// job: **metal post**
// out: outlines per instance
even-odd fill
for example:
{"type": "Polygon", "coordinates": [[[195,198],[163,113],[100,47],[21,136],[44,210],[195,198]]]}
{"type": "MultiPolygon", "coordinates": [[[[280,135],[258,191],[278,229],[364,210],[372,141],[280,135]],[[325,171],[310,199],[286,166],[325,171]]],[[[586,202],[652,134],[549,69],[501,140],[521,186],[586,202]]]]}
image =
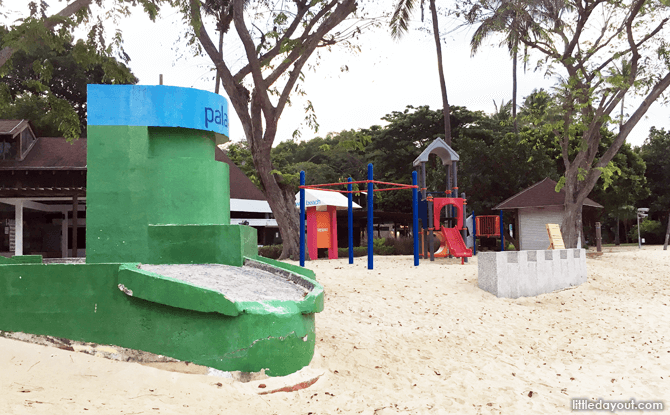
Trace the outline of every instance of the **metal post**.
{"type": "Polygon", "coordinates": [[[77,236],[78,232],[78,198],[76,194],[73,197],[73,206],[72,229],[72,257],[78,257],[78,240],[77,236]]]}
{"type": "MultiPolygon", "coordinates": [[[[421,190],[422,200],[427,202],[427,189],[426,170],[425,161],[420,164],[421,168],[420,186],[421,190]]],[[[428,245],[426,240],[428,235],[428,230],[430,221],[428,218],[427,220],[429,223],[422,223],[422,243],[423,255],[424,259],[428,257],[428,245]]]]}
{"type": "Polygon", "coordinates": [[[61,257],[64,258],[68,257],[68,228],[69,230],[68,221],[68,211],[63,211],[63,220],[61,226],[61,257]]]}
{"type": "Polygon", "coordinates": [[[445,193],[445,197],[450,197],[451,193],[451,176],[450,167],[451,167],[449,164],[445,165],[446,181],[445,186],[446,184],[445,193]]]}
{"type": "Polygon", "coordinates": [[[15,218],[14,255],[16,256],[20,256],[24,255],[23,248],[23,200],[18,200],[15,206],[15,218]]]}
{"type": "Polygon", "coordinates": [[[427,181],[426,176],[426,169],[425,162],[421,162],[421,184],[422,200],[426,201],[427,184],[426,186],[427,181]]]}
{"type": "Polygon", "coordinates": [[[368,210],[367,215],[368,224],[367,222],[368,244],[368,269],[371,270],[373,269],[373,205],[373,192],[374,190],[372,181],[373,179],[373,166],[370,162],[368,165],[368,184],[367,207],[368,210]]]}
{"type": "MultiPolygon", "coordinates": [[[[413,239],[414,265],[417,266],[419,265],[419,254],[418,223],[418,190],[415,186],[412,190],[412,201],[413,223],[413,239]]],[[[417,173],[415,170],[412,174],[412,184],[417,187],[417,173]]],[[[666,245],[667,243],[667,237],[666,239],[666,245]]]]}
{"type": "Polygon", "coordinates": [[[305,189],[301,186],[305,186],[305,172],[301,170],[300,175],[300,233],[300,266],[303,267],[305,266],[305,189]]]}
{"type": "MultiPolygon", "coordinates": [[[[461,232],[464,244],[467,238],[467,232],[466,221],[467,217],[466,210],[466,195],[463,191],[463,193],[461,193],[461,197],[463,200],[463,227],[461,231],[461,232]]],[[[465,257],[463,259],[465,263],[467,263],[469,258],[465,257]]]]}
{"type": "Polygon", "coordinates": [[[457,177],[458,179],[458,173],[457,162],[453,160],[452,164],[453,188],[453,197],[458,197],[458,182],[457,177]]]}
{"type": "Polygon", "coordinates": [[[596,240],[597,252],[602,252],[602,245],[601,228],[601,224],[600,222],[596,222],[596,240]]]}
{"type": "Polygon", "coordinates": [[[636,215],[637,217],[637,221],[638,239],[638,243],[639,249],[641,249],[641,245],[640,228],[640,216],[639,211],[636,215]]]}
{"type": "Polygon", "coordinates": [[[499,215],[500,226],[500,230],[501,248],[501,252],[505,251],[504,242],[504,229],[503,216],[503,212],[501,209],[499,215]]]}
{"type": "Polygon", "coordinates": [[[472,212],[473,222],[472,228],[473,230],[473,255],[477,255],[476,247],[477,239],[477,234],[476,215],[474,211],[472,212]]]}
{"type": "Polygon", "coordinates": [[[430,261],[434,261],[434,235],[433,231],[434,227],[433,208],[434,210],[433,202],[433,198],[430,194],[427,198],[428,204],[428,216],[429,228],[428,243],[429,247],[430,261]]]}
{"type": "MultiPolygon", "coordinates": [[[[353,264],[354,260],[353,251],[353,202],[352,185],[351,183],[347,185],[348,195],[348,238],[349,260],[349,264],[353,264]]],[[[352,177],[348,177],[348,182],[352,182],[352,177]]]]}
{"type": "Polygon", "coordinates": [[[668,222],[665,239],[664,246],[663,250],[667,250],[668,244],[670,237],[670,213],[668,216],[668,222]]]}

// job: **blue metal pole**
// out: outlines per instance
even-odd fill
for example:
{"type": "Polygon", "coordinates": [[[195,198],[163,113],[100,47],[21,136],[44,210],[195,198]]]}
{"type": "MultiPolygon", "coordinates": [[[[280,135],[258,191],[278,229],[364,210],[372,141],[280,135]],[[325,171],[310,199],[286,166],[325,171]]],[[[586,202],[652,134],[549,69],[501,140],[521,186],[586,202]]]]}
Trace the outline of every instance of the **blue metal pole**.
{"type": "MultiPolygon", "coordinates": [[[[417,266],[419,265],[419,240],[418,233],[419,229],[418,220],[418,188],[414,187],[412,190],[412,202],[413,224],[413,239],[414,265],[417,266]]],[[[412,184],[417,187],[417,172],[413,170],[412,175],[412,184]]]]}
{"type": "Polygon", "coordinates": [[[505,250],[504,247],[504,229],[503,216],[503,212],[504,211],[500,210],[499,218],[500,224],[500,230],[501,248],[501,252],[505,250]]]}
{"type": "Polygon", "coordinates": [[[477,237],[476,218],[476,216],[474,210],[472,214],[473,220],[473,227],[472,225],[473,233],[473,255],[477,255],[476,247],[477,237]]]}
{"type": "MultiPolygon", "coordinates": [[[[354,264],[353,247],[353,202],[352,185],[351,183],[347,185],[348,192],[349,190],[348,197],[348,242],[349,264],[354,264]]],[[[347,181],[352,182],[352,178],[350,176],[347,181]]]]}
{"type": "MultiPolygon", "coordinates": [[[[305,266],[305,189],[301,187],[300,192],[300,266],[303,267],[305,266]]],[[[301,170],[300,175],[300,186],[305,186],[305,172],[301,170]]]]}
{"type": "Polygon", "coordinates": [[[373,189],[373,183],[371,182],[373,179],[373,164],[369,163],[368,166],[368,185],[367,206],[368,212],[367,212],[368,254],[368,269],[371,270],[373,269],[373,189]]]}

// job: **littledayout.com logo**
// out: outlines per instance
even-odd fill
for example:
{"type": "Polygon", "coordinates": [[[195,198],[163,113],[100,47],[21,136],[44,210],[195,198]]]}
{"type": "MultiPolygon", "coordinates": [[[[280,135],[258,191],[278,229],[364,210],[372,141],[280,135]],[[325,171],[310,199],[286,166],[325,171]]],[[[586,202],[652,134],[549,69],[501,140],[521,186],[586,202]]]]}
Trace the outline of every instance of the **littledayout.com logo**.
{"type": "Polygon", "coordinates": [[[224,110],[222,105],[219,109],[214,109],[210,107],[205,107],[205,125],[207,129],[209,124],[210,123],[216,124],[228,128],[228,117],[226,112],[224,110]]]}

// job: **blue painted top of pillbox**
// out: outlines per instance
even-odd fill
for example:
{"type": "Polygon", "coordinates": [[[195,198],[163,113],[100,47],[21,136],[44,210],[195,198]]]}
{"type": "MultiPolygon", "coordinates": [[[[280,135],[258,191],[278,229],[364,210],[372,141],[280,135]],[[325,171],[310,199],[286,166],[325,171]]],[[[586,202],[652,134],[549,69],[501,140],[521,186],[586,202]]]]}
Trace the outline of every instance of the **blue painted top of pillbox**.
{"type": "Polygon", "coordinates": [[[228,102],[224,97],[210,92],[191,88],[159,85],[104,85],[88,84],[87,89],[87,117],[89,125],[122,125],[135,126],[178,127],[210,131],[229,137],[228,102]],[[219,117],[215,117],[218,111],[219,117]]]}

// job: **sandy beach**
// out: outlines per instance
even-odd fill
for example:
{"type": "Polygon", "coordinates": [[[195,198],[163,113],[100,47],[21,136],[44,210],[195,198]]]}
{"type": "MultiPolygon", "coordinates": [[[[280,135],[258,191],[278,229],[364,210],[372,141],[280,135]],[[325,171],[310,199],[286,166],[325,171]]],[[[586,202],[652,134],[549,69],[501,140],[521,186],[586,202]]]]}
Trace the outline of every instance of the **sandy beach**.
{"type": "Polygon", "coordinates": [[[366,258],[357,258],[353,266],[345,259],[307,262],[326,290],[325,310],[317,316],[317,343],[310,369],[323,374],[314,385],[300,391],[258,395],[263,380],[246,382],[201,374],[180,373],[0,337],[0,414],[311,414],[361,413],[366,414],[416,413],[493,414],[557,414],[571,412],[570,398],[619,400],[662,401],[670,409],[670,252],[655,246],[647,247],[605,248],[603,256],[587,259],[588,281],[579,287],[531,298],[499,299],[477,287],[477,259],[460,266],[460,261],[444,259],[414,267],[411,257],[375,257],[374,270],[367,270],[366,258]]]}

